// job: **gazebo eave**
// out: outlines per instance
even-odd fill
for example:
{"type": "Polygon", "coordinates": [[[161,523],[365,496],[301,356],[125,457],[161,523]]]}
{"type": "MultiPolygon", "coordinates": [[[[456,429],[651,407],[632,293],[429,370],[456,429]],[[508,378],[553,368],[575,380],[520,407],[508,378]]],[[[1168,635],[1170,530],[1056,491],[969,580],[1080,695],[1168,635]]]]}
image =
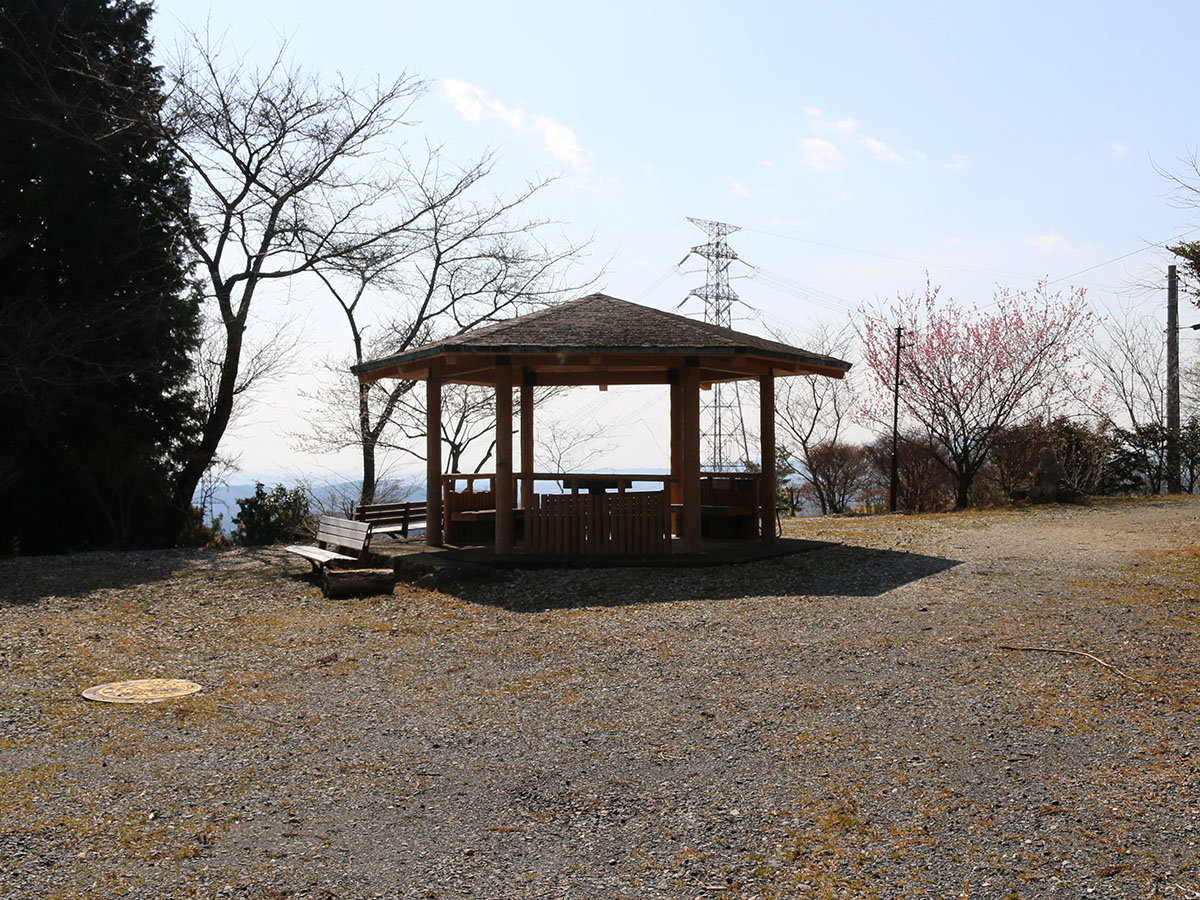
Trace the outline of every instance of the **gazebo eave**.
{"type": "Polygon", "coordinates": [[[717,348],[677,347],[644,348],[610,347],[583,348],[494,346],[465,348],[441,345],[398,356],[364,363],[352,369],[360,381],[368,383],[385,378],[424,380],[432,374],[445,382],[495,386],[498,368],[503,366],[524,374],[525,383],[543,385],[670,384],[670,373],[686,363],[699,365],[702,384],[758,379],[771,370],[777,375],[816,374],[841,379],[850,366],[830,366],[828,358],[794,354],[773,354],[746,347],[717,348]]]}

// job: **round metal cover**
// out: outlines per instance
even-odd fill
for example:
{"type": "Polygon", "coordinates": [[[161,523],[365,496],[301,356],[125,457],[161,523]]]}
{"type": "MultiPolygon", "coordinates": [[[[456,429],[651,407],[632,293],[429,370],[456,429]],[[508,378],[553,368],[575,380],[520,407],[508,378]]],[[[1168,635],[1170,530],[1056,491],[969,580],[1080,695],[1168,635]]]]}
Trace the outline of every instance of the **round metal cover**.
{"type": "Polygon", "coordinates": [[[102,684],[85,689],[82,693],[83,698],[97,701],[117,703],[150,703],[189,695],[201,690],[201,685],[181,679],[170,679],[152,678],[102,684]]]}

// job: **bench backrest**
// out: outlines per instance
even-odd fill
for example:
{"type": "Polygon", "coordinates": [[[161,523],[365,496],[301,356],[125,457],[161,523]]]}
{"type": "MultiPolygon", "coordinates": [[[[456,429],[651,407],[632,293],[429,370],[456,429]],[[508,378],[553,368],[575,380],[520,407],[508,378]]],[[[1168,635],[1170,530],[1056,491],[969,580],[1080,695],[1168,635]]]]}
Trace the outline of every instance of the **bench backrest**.
{"type": "Polygon", "coordinates": [[[318,545],[324,548],[332,546],[361,555],[369,539],[370,523],[329,516],[321,516],[316,537],[318,545]]]}
{"type": "Polygon", "coordinates": [[[357,507],[355,517],[359,521],[377,523],[405,523],[409,521],[424,520],[427,515],[427,502],[399,502],[361,505],[357,507]]]}

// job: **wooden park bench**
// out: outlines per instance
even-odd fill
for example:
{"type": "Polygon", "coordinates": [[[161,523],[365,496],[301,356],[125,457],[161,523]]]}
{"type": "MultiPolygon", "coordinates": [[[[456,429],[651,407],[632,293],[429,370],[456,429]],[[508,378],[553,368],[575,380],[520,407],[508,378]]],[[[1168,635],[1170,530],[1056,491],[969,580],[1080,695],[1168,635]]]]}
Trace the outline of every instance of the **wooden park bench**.
{"type": "Polygon", "coordinates": [[[305,558],[312,564],[314,571],[321,571],[327,568],[361,563],[365,558],[371,527],[368,523],[327,516],[321,516],[316,537],[316,546],[296,545],[286,546],[285,550],[305,558]],[[353,551],[354,555],[338,552],[339,550],[353,551]]]}
{"type": "Polygon", "coordinates": [[[394,589],[395,579],[394,571],[361,568],[367,556],[372,527],[370,523],[322,515],[316,536],[316,546],[290,545],[283,549],[306,559],[312,564],[313,572],[320,576],[323,591],[328,597],[354,593],[389,593],[394,589]]]}
{"type": "Polygon", "coordinates": [[[371,536],[384,535],[400,539],[407,539],[410,531],[423,530],[427,527],[428,515],[428,507],[426,502],[405,502],[367,504],[356,507],[355,520],[371,524],[371,536]]]}

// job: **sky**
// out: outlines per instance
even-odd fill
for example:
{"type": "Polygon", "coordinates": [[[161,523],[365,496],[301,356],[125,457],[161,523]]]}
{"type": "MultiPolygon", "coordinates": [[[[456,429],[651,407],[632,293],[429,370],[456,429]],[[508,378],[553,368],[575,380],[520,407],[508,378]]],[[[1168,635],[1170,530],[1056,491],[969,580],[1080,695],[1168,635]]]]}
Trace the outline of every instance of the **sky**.
{"type": "MultiPolygon", "coordinates": [[[[851,323],[862,304],[924,289],[926,275],[956,301],[985,304],[999,285],[1023,290],[1046,278],[1055,288],[1084,287],[1099,313],[1162,313],[1166,292],[1145,287],[1165,283],[1164,241],[1200,235],[1200,209],[1180,208],[1157,169],[1175,169],[1200,142],[1191,56],[1200,26],[1200,3],[1054,2],[665,3],[428,2],[159,0],[153,28],[157,55],[167,58],[190,31],[224,34],[226,44],[252,59],[269,59],[285,37],[297,62],[365,84],[410,74],[428,82],[406,139],[440,145],[448,159],[468,161],[494,150],[493,191],[508,194],[530,179],[558,176],[529,211],[560,221],[564,236],[591,242],[589,265],[604,272],[597,286],[616,297],[701,317],[702,305],[687,293],[705,282],[701,259],[676,264],[705,237],[688,216],[739,225],[729,241],[745,264],[734,265],[735,327],[754,332],[783,326],[801,337],[817,325],[851,323]]],[[[238,456],[246,478],[354,473],[354,456],[322,456],[299,450],[287,434],[305,428],[299,413],[338,327],[328,300],[291,293],[286,302],[309,326],[301,357],[226,439],[222,452],[238,456]]],[[[595,467],[635,469],[665,466],[662,391],[633,389],[570,401],[564,419],[609,415],[614,444],[595,467]]],[[[1200,322],[1200,311],[1188,308],[1180,322],[1200,322]]]]}

